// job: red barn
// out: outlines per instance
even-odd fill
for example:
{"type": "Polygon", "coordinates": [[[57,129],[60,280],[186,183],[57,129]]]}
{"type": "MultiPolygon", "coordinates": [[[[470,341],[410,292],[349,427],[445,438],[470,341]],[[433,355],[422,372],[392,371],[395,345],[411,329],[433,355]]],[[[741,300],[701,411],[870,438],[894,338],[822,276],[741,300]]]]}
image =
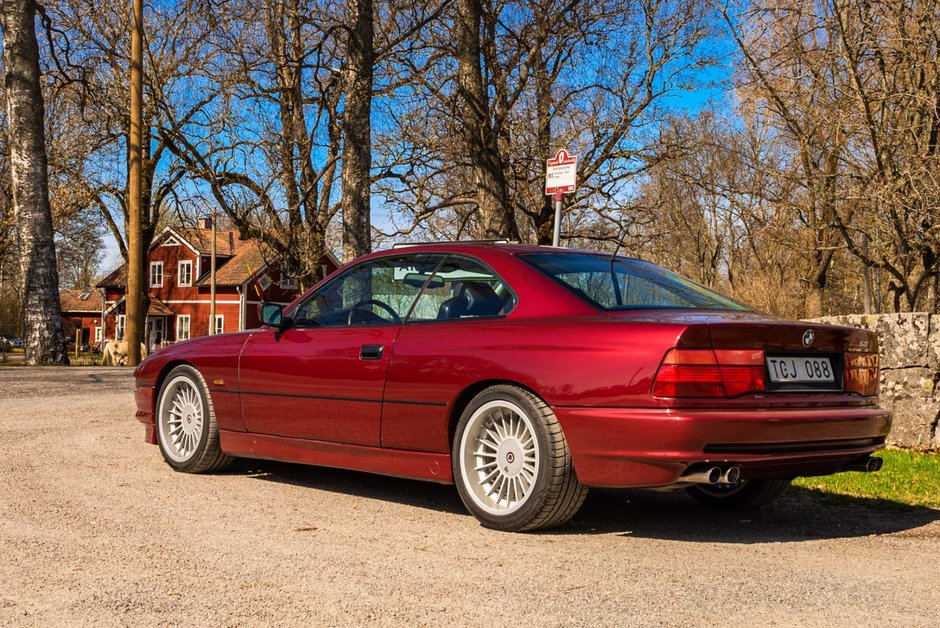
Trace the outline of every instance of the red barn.
{"type": "MultiPolygon", "coordinates": [[[[151,350],[163,344],[209,334],[210,298],[211,230],[167,227],[155,238],[150,247],[143,281],[150,298],[144,333],[151,350]]],[[[219,230],[216,234],[216,301],[215,334],[258,327],[260,322],[257,306],[261,301],[288,304],[298,293],[297,280],[282,274],[277,264],[267,262],[259,241],[239,239],[236,231],[219,230]]],[[[126,267],[122,266],[99,283],[104,300],[104,337],[109,340],[123,337],[125,322],[124,302],[126,281],[126,267]]],[[[321,270],[330,273],[338,268],[339,262],[328,253],[321,261],[321,270]]]]}

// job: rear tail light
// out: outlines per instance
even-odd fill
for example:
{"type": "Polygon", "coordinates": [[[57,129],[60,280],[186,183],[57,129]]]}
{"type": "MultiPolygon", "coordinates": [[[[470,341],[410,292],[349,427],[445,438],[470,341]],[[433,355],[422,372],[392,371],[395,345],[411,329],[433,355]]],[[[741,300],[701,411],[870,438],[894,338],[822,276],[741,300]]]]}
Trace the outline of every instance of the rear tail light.
{"type": "Polygon", "coordinates": [[[859,394],[863,396],[876,396],[879,392],[879,381],[880,377],[879,358],[878,353],[845,353],[845,391],[859,394]]]}
{"type": "Polygon", "coordinates": [[[671,349],[664,358],[654,381],[652,395],[659,397],[732,397],[765,390],[765,379],[764,352],[758,350],[671,349]]]}

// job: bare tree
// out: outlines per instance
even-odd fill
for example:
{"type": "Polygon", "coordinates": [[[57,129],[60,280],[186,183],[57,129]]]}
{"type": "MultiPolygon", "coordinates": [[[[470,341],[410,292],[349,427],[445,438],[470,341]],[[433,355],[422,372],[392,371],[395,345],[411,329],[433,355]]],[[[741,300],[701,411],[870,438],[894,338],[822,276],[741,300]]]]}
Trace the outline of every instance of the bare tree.
{"type": "Polygon", "coordinates": [[[12,189],[23,289],[27,364],[62,364],[68,361],[64,346],[60,316],[56,257],[49,200],[43,100],[40,84],[39,53],[35,29],[35,4],[33,0],[2,0],[2,23],[4,78],[8,116],[12,189]]]}
{"type": "Polygon", "coordinates": [[[584,238],[609,227],[615,240],[623,208],[652,159],[660,159],[656,131],[666,118],[659,106],[694,82],[694,71],[709,62],[701,43],[710,30],[710,19],[700,3],[654,2],[626,3],[603,0],[503,1],[459,1],[444,23],[434,25],[422,34],[426,43],[409,59],[394,59],[413,76],[412,96],[400,100],[394,112],[395,132],[382,136],[383,153],[378,159],[397,175],[377,185],[389,205],[400,212],[393,231],[453,237],[459,235],[501,235],[542,242],[550,241],[553,211],[543,192],[545,159],[561,146],[579,154],[580,188],[569,211],[589,216],[565,235],[584,238]],[[500,233],[487,226],[488,216],[500,216],[510,227],[500,233]]]}
{"type": "MultiPolygon", "coordinates": [[[[64,0],[46,8],[51,28],[50,41],[55,63],[49,68],[56,81],[56,95],[60,114],[72,123],[68,135],[74,149],[56,151],[54,166],[85,194],[99,213],[124,260],[128,257],[124,227],[128,220],[128,196],[126,156],[130,126],[127,108],[130,16],[124,4],[103,4],[90,0],[64,0]]],[[[188,0],[178,3],[160,4],[145,10],[145,29],[148,35],[145,45],[143,156],[141,167],[141,244],[145,252],[167,216],[186,202],[185,165],[170,152],[159,129],[180,127],[208,117],[219,90],[200,85],[199,74],[213,60],[206,55],[208,40],[215,30],[213,10],[199,0],[188,0]]]]}
{"type": "MultiPolygon", "coordinates": [[[[499,124],[492,119],[488,86],[485,82],[481,65],[484,1],[480,0],[458,0],[454,29],[456,42],[455,55],[457,62],[457,110],[462,112],[460,118],[468,157],[472,165],[478,205],[482,220],[481,235],[486,238],[508,237],[517,238],[518,232],[511,210],[505,163],[499,143],[499,124]]],[[[492,14],[492,3],[487,2],[488,13],[492,14]]]]}
{"type": "Polygon", "coordinates": [[[814,267],[808,277],[806,315],[821,314],[833,257],[844,246],[861,262],[861,272],[874,267],[887,272],[895,310],[913,309],[924,303],[940,272],[940,231],[935,212],[940,202],[937,138],[940,121],[940,65],[936,43],[939,37],[936,2],[901,4],[883,1],[865,3],[794,0],[782,3],[754,2],[738,13],[721,7],[729,32],[739,48],[743,69],[741,84],[743,95],[762,109],[791,150],[795,169],[780,174],[799,178],[799,193],[794,199],[794,213],[810,232],[814,267]]]}

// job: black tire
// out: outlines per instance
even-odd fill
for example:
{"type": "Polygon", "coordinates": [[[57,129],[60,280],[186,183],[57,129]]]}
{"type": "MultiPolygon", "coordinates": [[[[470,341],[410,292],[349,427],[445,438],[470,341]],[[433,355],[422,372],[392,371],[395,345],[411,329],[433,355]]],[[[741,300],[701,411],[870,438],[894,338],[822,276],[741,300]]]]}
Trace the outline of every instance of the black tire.
{"type": "Polygon", "coordinates": [[[194,368],[186,364],[173,369],[164,380],[156,404],[155,427],[159,448],[165,460],[174,470],[189,473],[201,473],[221,470],[229,465],[233,459],[221,450],[218,429],[213,406],[203,376],[194,368]]]}
{"type": "Polygon", "coordinates": [[[778,497],[789,487],[791,480],[787,479],[754,479],[752,480],[741,480],[734,484],[722,484],[693,486],[685,489],[691,496],[702,504],[710,508],[726,510],[749,509],[756,509],[772,501],[778,497]]]}
{"type": "Polygon", "coordinates": [[[486,527],[507,531],[525,531],[554,527],[569,521],[577,512],[587,496],[587,489],[578,482],[564,434],[551,408],[530,391],[511,385],[495,385],[479,393],[465,408],[455,431],[452,459],[454,478],[461,498],[467,509],[486,527]]]}

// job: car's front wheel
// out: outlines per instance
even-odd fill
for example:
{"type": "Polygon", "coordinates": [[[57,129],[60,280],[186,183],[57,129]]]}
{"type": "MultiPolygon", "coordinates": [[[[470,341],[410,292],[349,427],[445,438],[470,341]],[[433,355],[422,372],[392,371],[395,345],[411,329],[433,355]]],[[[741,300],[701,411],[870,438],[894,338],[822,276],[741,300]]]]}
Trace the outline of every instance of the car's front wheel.
{"type": "Polygon", "coordinates": [[[779,497],[791,483],[790,479],[758,479],[746,480],[742,479],[732,484],[698,485],[687,488],[687,492],[695,499],[704,505],[713,508],[730,510],[748,508],[757,508],[779,497]]]}
{"type": "Polygon", "coordinates": [[[465,506],[484,526],[507,531],[523,531],[557,526],[570,520],[581,506],[588,490],[580,485],[575,474],[568,446],[560,425],[550,407],[529,391],[510,385],[496,385],[481,392],[466,407],[457,426],[453,446],[453,471],[458,490],[465,506]]]}
{"type": "Polygon", "coordinates": [[[229,465],[232,458],[222,452],[214,410],[202,375],[192,367],[184,365],[175,368],[169,373],[161,387],[156,407],[157,439],[160,450],[167,463],[177,471],[195,473],[219,470],[229,465]]]}

